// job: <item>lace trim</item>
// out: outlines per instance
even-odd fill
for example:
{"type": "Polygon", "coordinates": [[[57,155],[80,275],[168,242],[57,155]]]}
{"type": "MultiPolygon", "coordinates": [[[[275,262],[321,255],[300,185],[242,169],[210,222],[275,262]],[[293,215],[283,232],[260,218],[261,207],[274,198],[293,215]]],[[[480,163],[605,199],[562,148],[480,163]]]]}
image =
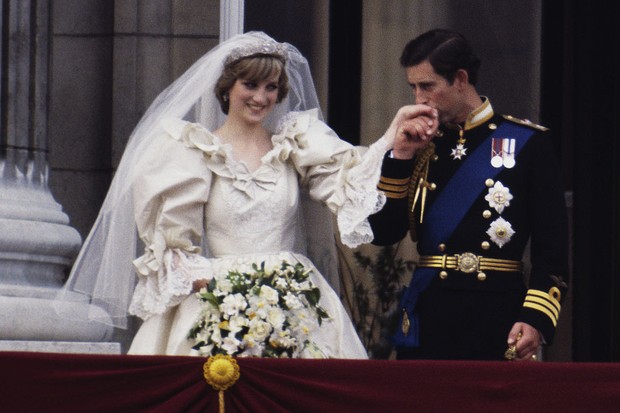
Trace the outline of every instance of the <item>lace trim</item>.
{"type": "Polygon", "coordinates": [[[317,108],[301,112],[290,112],[280,118],[277,125],[276,130],[276,135],[294,135],[298,133],[303,133],[307,131],[310,124],[310,119],[319,119],[319,113],[317,108]]]}
{"type": "MultiPolygon", "coordinates": [[[[381,209],[386,201],[385,194],[377,189],[384,155],[389,148],[389,144],[386,139],[382,138],[375,142],[362,156],[360,161],[356,158],[357,151],[352,149],[349,160],[343,160],[343,169],[348,169],[341,194],[342,198],[341,206],[337,210],[337,222],[342,242],[349,247],[353,248],[366,243],[370,243],[374,238],[373,233],[367,218],[381,209]]],[[[279,158],[285,160],[294,152],[307,146],[306,133],[313,119],[318,119],[318,111],[312,110],[304,112],[292,112],[283,117],[278,126],[279,134],[274,137],[274,144],[280,144],[279,158]]]]}
{"type": "Polygon", "coordinates": [[[138,280],[128,312],[145,320],[155,315],[163,314],[166,310],[179,304],[192,292],[192,285],[195,280],[213,278],[209,260],[196,253],[192,253],[178,248],[164,250],[161,261],[157,262],[155,255],[150,251],[135,261],[138,272],[138,280]]]}
{"type": "Polygon", "coordinates": [[[380,178],[381,166],[385,152],[388,150],[389,144],[382,138],[373,144],[363,155],[360,163],[350,169],[347,175],[344,188],[344,202],[337,214],[337,222],[343,244],[353,249],[361,244],[370,243],[374,239],[372,230],[367,218],[381,209],[386,201],[385,194],[376,188],[380,178]]]}
{"type": "Polygon", "coordinates": [[[168,119],[162,124],[168,134],[190,148],[195,148],[203,152],[207,167],[214,173],[222,177],[231,179],[235,188],[253,198],[257,186],[267,190],[274,190],[283,162],[289,158],[290,154],[306,147],[307,143],[305,133],[308,129],[312,118],[318,119],[318,110],[314,109],[304,112],[291,112],[282,118],[277,129],[282,132],[272,136],[273,149],[263,157],[263,165],[251,174],[239,163],[233,161],[231,145],[220,143],[214,135],[200,124],[174,119],[168,119]]]}

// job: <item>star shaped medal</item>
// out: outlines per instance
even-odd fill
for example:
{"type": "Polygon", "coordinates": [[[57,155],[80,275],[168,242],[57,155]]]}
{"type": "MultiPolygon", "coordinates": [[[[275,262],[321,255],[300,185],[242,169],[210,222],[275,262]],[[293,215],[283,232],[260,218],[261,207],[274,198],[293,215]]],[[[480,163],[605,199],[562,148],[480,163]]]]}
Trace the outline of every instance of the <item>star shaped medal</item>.
{"type": "Polygon", "coordinates": [[[457,141],[456,147],[451,150],[451,152],[450,157],[451,155],[454,160],[461,160],[463,156],[467,156],[466,155],[467,148],[463,145],[465,145],[466,140],[463,136],[464,131],[461,128],[459,131],[459,137],[457,141]]]}
{"type": "Polygon", "coordinates": [[[452,156],[454,160],[459,159],[460,161],[464,155],[465,157],[467,149],[468,148],[464,147],[464,142],[460,144],[457,140],[457,144],[456,147],[451,150],[451,152],[450,156],[452,156]]]}

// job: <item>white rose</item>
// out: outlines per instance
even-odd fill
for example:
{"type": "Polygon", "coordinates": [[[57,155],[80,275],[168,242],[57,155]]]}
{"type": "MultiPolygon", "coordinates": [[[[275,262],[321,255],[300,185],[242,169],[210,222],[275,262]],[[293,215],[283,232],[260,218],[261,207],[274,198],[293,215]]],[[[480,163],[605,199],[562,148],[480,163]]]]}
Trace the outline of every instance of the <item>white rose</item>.
{"type": "Polygon", "coordinates": [[[221,346],[229,355],[231,355],[235,353],[239,350],[239,346],[241,342],[233,336],[227,336],[229,337],[224,338],[223,342],[221,346]]]}
{"type": "Polygon", "coordinates": [[[257,316],[263,319],[267,317],[268,310],[272,307],[267,301],[264,297],[250,296],[249,301],[249,307],[245,314],[257,316]]]}
{"type": "Polygon", "coordinates": [[[259,342],[262,342],[268,337],[272,330],[272,326],[268,323],[256,318],[251,320],[249,324],[249,328],[248,335],[252,338],[259,342]]]}
{"type": "Polygon", "coordinates": [[[254,339],[249,338],[244,340],[245,342],[245,347],[243,352],[239,354],[239,357],[262,357],[264,349],[264,345],[254,340],[254,339]]]}
{"type": "Polygon", "coordinates": [[[217,282],[217,288],[224,294],[228,294],[232,293],[232,283],[226,278],[222,279],[217,282]]]}
{"type": "Polygon", "coordinates": [[[293,310],[301,308],[303,306],[301,301],[293,294],[289,292],[288,292],[284,298],[286,304],[289,309],[293,310]]]}
{"type": "Polygon", "coordinates": [[[278,291],[266,285],[262,285],[264,286],[261,286],[259,296],[263,298],[270,304],[274,305],[278,303],[279,297],[278,291]]]}
{"type": "Polygon", "coordinates": [[[236,315],[241,311],[245,310],[247,303],[243,295],[237,293],[233,295],[229,295],[224,298],[223,302],[220,306],[223,313],[229,315],[229,316],[236,315]]]}
{"type": "Polygon", "coordinates": [[[268,312],[266,319],[275,329],[281,329],[286,319],[284,312],[278,307],[271,307],[268,312]]]}
{"type": "Polygon", "coordinates": [[[248,319],[244,316],[234,316],[229,319],[228,329],[232,335],[234,335],[238,332],[241,331],[243,327],[248,326],[248,319]]]}

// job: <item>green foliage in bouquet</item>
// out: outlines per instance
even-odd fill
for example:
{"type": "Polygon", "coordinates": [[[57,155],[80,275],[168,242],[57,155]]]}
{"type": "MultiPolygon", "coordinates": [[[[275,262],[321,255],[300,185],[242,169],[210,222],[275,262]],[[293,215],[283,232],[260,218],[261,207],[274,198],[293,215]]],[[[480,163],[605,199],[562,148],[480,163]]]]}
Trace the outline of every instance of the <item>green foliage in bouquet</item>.
{"type": "Polygon", "coordinates": [[[315,351],[320,351],[310,339],[311,335],[329,315],[319,304],[320,290],[314,286],[309,277],[311,272],[300,263],[293,264],[283,261],[280,265],[270,269],[265,269],[265,263],[252,265],[252,271],[244,272],[233,270],[224,275],[216,276],[202,289],[196,294],[201,304],[202,312],[189,333],[188,338],[194,341],[193,349],[206,356],[221,354],[243,357],[298,357],[305,348],[309,347],[315,351]]]}

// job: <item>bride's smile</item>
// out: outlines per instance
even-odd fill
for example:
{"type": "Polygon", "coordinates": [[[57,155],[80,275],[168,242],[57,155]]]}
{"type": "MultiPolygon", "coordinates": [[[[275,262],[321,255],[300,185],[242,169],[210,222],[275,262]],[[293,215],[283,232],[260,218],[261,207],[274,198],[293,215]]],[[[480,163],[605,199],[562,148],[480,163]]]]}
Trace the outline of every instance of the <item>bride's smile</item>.
{"type": "Polygon", "coordinates": [[[256,82],[244,79],[238,79],[230,91],[230,102],[229,117],[239,117],[242,121],[250,123],[262,123],[264,119],[271,111],[277,101],[278,95],[278,73],[274,73],[272,76],[264,80],[256,82]]]}

